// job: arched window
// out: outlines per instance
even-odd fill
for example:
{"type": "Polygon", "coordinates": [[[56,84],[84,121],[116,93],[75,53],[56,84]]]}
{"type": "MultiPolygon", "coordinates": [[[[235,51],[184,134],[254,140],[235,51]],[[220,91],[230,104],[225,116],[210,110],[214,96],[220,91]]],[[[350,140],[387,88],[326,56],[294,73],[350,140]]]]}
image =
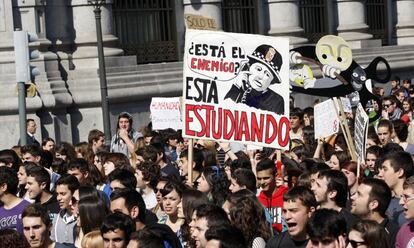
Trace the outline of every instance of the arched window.
{"type": "Polygon", "coordinates": [[[177,50],[176,32],[175,9],[174,0],[113,0],[113,7],[114,29],[116,35],[119,39],[120,47],[125,51],[126,55],[136,55],[138,64],[154,62],[174,61],[178,61],[177,50]]]}

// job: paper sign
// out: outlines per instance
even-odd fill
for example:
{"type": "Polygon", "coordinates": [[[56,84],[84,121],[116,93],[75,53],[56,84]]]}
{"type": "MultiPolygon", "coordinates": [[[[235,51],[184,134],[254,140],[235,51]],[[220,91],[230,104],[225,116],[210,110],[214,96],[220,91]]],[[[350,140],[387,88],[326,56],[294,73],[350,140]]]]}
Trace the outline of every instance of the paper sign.
{"type": "Polygon", "coordinates": [[[185,17],[186,25],[188,29],[208,30],[218,30],[216,22],[213,18],[203,16],[199,15],[186,14],[185,17]]]}
{"type": "Polygon", "coordinates": [[[181,111],[180,112],[181,106],[180,100],[178,97],[166,98],[157,97],[153,97],[150,105],[151,117],[152,125],[154,130],[161,130],[165,129],[170,128],[177,130],[182,128],[181,111]]]}
{"type": "Polygon", "coordinates": [[[189,138],[213,139],[219,141],[228,141],[284,149],[288,149],[289,139],[289,48],[288,39],[266,36],[208,31],[187,30],[184,60],[183,104],[184,116],[183,136],[189,138]]]}
{"type": "Polygon", "coordinates": [[[358,105],[355,117],[354,136],[355,143],[355,147],[358,158],[361,162],[365,161],[366,140],[367,138],[369,121],[369,117],[368,116],[365,112],[361,104],[358,104],[358,105]]]}
{"type": "Polygon", "coordinates": [[[336,133],[338,133],[339,129],[339,120],[337,116],[334,104],[332,99],[330,99],[318,104],[314,108],[314,117],[315,137],[316,139],[320,138],[324,138],[336,133]]]}
{"type": "Polygon", "coordinates": [[[350,99],[346,97],[340,97],[342,103],[343,109],[345,113],[352,113],[352,108],[350,99]]]}

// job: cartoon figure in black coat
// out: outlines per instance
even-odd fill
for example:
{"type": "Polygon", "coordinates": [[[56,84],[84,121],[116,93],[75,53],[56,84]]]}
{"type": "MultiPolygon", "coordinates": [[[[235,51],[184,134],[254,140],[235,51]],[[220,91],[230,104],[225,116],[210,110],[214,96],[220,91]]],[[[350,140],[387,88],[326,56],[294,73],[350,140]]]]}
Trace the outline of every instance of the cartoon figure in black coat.
{"type": "Polygon", "coordinates": [[[249,59],[248,63],[244,65],[237,79],[225,97],[225,99],[229,98],[238,103],[242,103],[255,108],[270,111],[280,115],[284,114],[284,101],[283,97],[271,90],[269,86],[273,84],[277,84],[281,83],[281,79],[279,75],[279,71],[282,65],[282,58],[275,48],[269,45],[261,45],[250,55],[246,55],[249,59]]]}

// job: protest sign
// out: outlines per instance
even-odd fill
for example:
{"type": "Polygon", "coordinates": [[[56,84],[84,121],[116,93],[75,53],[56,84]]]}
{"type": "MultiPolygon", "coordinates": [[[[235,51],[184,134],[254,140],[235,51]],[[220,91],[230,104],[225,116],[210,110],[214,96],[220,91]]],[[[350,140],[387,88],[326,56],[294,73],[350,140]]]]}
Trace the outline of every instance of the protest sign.
{"type": "Polygon", "coordinates": [[[320,138],[324,138],[336,133],[338,133],[339,129],[339,120],[336,112],[336,108],[334,104],[332,99],[330,99],[318,104],[314,106],[314,119],[315,137],[316,139],[320,138]]]}
{"type": "Polygon", "coordinates": [[[218,30],[217,24],[215,20],[215,19],[208,17],[202,16],[200,15],[186,14],[184,18],[185,18],[185,21],[187,29],[209,30],[218,30]]]}
{"type": "Polygon", "coordinates": [[[151,103],[150,108],[152,125],[154,130],[160,130],[170,128],[177,130],[182,128],[181,112],[180,109],[181,105],[179,97],[166,98],[158,97],[153,97],[151,103]]]}
{"type": "Polygon", "coordinates": [[[352,113],[352,108],[350,99],[346,97],[340,97],[341,102],[343,107],[343,111],[346,113],[352,113]]]}
{"type": "Polygon", "coordinates": [[[240,142],[246,144],[286,149],[289,147],[289,61],[288,55],[289,49],[288,39],[264,36],[209,31],[187,30],[184,60],[183,101],[184,118],[183,125],[183,136],[188,138],[209,139],[220,141],[240,142]]]}
{"type": "Polygon", "coordinates": [[[355,147],[357,156],[359,161],[361,162],[365,161],[365,152],[367,135],[368,131],[369,119],[368,115],[365,112],[361,104],[358,104],[358,105],[355,117],[354,133],[355,147]]]}

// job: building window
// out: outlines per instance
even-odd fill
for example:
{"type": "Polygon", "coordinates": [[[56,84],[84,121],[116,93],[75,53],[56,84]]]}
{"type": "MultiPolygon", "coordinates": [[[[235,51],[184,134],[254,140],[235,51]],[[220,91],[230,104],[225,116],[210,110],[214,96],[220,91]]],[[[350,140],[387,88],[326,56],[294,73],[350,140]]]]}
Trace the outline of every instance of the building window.
{"type": "Polygon", "coordinates": [[[126,55],[136,55],[138,64],[171,61],[178,61],[177,48],[176,32],[175,9],[174,0],[113,0],[113,6],[114,26],[115,34],[119,39],[120,47],[124,50],[126,55]]]}
{"type": "Polygon", "coordinates": [[[299,0],[300,11],[301,25],[305,32],[305,36],[311,43],[315,43],[322,37],[329,34],[329,23],[327,1],[331,0],[299,0]]]}
{"type": "Polygon", "coordinates": [[[258,14],[257,16],[259,0],[222,0],[222,13],[223,27],[224,31],[229,32],[257,34],[259,33],[258,20],[258,14]]]}
{"type": "Polygon", "coordinates": [[[366,0],[366,8],[367,24],[369,27],[369,31],[374,37],[374,39],[381,39],[383,45],[388,45],[388,7],[387,0],[366,0]]]}

